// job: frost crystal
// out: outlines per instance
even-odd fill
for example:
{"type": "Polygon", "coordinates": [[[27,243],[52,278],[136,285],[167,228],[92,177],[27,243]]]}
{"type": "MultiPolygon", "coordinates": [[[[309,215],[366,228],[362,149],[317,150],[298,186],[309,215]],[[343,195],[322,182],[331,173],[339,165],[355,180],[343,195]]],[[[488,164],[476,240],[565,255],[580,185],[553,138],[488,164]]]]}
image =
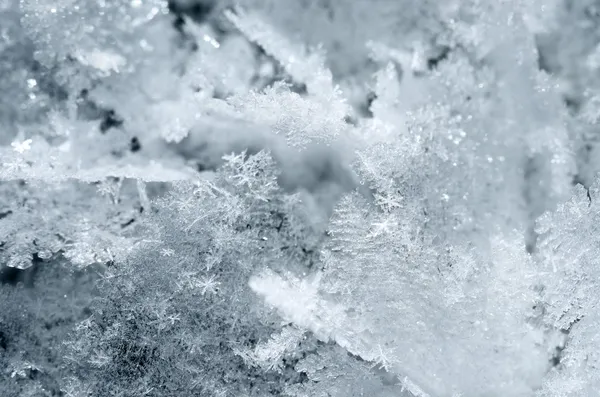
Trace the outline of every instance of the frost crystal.
{"type": "Polygon", "coordinates": [[[528,2],[521,0],[395,0],[312,1],[272,0],[216,1],[208,0],[0,0],[0,369],[0,396],[36,396],[451,397],[593,397],[600,391],[600,306],[598,290],[599,139],[598,134],[600,12],[597,0],[528,2]]]}

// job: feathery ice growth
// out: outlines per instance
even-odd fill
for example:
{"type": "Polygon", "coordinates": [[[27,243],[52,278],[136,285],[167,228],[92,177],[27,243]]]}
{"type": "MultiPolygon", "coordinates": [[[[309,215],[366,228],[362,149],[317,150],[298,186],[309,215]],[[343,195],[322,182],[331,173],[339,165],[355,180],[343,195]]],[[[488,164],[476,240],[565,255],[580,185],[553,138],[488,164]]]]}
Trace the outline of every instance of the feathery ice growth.
{"type": "Polygon", "coordinates": [[[596,0],[302,0],[0,0],[0,396],[13,397],[485,397],[600,397],[600,203],[600,1],[596,0]]]}

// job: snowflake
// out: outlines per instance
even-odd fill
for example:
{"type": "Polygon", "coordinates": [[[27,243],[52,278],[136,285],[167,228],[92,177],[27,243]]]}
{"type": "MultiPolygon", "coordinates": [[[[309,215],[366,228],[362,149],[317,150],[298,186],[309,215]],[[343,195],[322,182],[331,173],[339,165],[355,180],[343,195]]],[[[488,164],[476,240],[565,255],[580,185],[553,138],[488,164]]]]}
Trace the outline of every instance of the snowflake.
{"type": "Polygon", "coordinates": [[[30,150],[32,141],[31,139],[27,139],[21,142],[15,141],[10,144],[13,148],[13,150],[21,154],[22,154],[26,151],[30,150]]]}
{"type": "Polygon", "coordinates": [[[120,193],[123,182],[122,178],[115,179],[117,180],[112,179],[108,179],[100,182],[97,188],[98,193],[103,196],[108,197],[112,200],[114,204],[118,204],[120,200],[120,193]]]}
{"type": "MultiPolygon", "coordinates": [[[[379,367],[384,369],[387,371],[391,370],[392,365],[392,361],[384,351],[382,347],[378,343],[377,347],[376,352],[374,352],[375,356],[374,363],[373,367],[379,367]]],[[[388,350],[392,355],[395,349],[388,349],[388,350]]]]}
{"type": "Polygon", "coordinates": [[[180,315],[178,314],[173,314],[175,315],[170,315],[165,318],[170,322],[171,325],[174,325],[176,321],[181,321],[180,315]]]}
{"type": "Polygon", "coordinates": [[[218,291],[218,286],[222,283],[215,281],[215,276],[213,275],[209,277],[204,277],[203,279],[198,281],[197,285],[201,288],[201,294],[204,296],[207,292],[210,293],[216,294],[218,291]]]}
{"type": "Polygon", "coordinates": [[[397,208],[402,208],[401,202],[403,198],[399,196],[400,197],[392,197],[388,195],[375,194],[375,201],[377,205],[378,205],[383,209],[387,211],[391,211],[397,208]]]}
{"type": "Polygon", "coordinates": [[[368,237],[373,238],[377,237],[384,234],[390,234],[392,231],[392,226],[394,226],[391,220],[390,219],[386,219],[382,222],[376,222],[372,223],[372,229],[368,235],[368,237]]]}
{"type": "Polygon", "coordinates": [[[22,158],[20,157],[16,157],[18,158],[15,158],[10,161],[2,163],[2,165],[6,171],[7,176],[13,176],[10,174],[18,174],[20,173],[27,168],[30,167],[28,163],[22,158]]]}

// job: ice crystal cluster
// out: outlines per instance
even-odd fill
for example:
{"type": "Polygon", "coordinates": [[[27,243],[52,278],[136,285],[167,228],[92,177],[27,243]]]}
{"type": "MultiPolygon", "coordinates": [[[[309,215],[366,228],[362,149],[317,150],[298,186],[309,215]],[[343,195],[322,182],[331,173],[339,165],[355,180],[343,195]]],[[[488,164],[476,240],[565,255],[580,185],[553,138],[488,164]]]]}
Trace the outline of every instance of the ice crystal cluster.
{"type": "Polygon", "coordinates": [[[600,1],[594,0],[221,0],[0,0],[0,397],[269,397],[588,397],[600,396],[600,182],[596,176],[600,169],[600,1]]]}

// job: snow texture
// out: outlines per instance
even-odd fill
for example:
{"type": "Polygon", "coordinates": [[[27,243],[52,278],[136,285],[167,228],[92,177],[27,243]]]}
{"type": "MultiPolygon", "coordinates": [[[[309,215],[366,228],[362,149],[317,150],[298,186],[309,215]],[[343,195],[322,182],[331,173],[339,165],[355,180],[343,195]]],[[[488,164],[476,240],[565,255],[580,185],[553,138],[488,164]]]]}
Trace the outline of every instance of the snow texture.
{"type": "Polygon", "coordinates": [[[599,206],[600,2],[596,0],[441,0],[220,0],[0,0],[0,396],[14,397],[188,397],[359,397],[600,397],[599,206]]]}

